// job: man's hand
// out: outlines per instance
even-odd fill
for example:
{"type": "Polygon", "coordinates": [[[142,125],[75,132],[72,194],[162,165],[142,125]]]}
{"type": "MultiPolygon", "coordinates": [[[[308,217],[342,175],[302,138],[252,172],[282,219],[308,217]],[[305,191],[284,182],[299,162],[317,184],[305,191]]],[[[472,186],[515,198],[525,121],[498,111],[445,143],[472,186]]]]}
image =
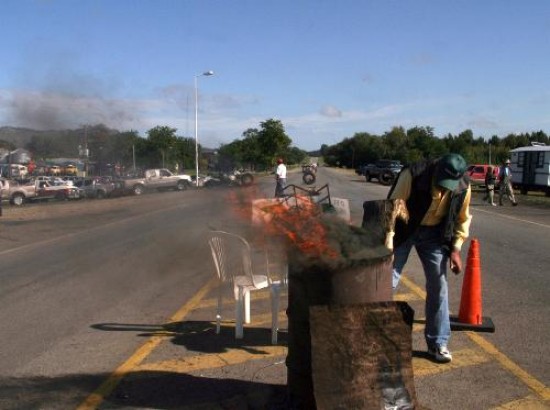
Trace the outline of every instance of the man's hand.
{"type": "Polygon", "coordinates": [[[450,268],[453,273],[458,274],[462,272],[462,262],[460,252],[457,250],[453,250],[450,255],[450,268]]]}

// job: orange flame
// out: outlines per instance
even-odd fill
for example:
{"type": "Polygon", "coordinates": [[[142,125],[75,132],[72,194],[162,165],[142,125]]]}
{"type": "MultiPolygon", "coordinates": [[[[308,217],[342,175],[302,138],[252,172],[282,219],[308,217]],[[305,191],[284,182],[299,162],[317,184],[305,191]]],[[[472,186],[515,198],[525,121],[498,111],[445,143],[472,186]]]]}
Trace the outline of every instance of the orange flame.
{"type": "Polygon", "coordinates": [[[295,197],[296,204],[289,204],[285,201],[276,202],[260,209],[265,213],[272,216],[271,223],[264,226],[268,234],[277,235],[283,234],[290,240],[291,244],[295,246],[302,252],[310,256],[317,257],[322,256],[337,257],[336,251],[331,248],[327,240],[327,231],[320,219],[322,212],[319,206],[306,197],[300,196],[295,197]]]}
{"type": "MultiPolygon", "coordinates": [[[[280,238],[281,236],[287,238],[288,242],[306,256],[311,257],[321,257],[338,258],[338,252],[331,247],[327,239],[327,229],[322,220],[322,210],[321,205],[314,202],[309,196],[299,195],[284,199],[280,198],[259,198],[259,191],[253,187],[242,190],[233,190],[229,192],[227,200],[232,206],[233,211],[241,220],[253,222],[255,226],[260,228],[262,236],[280,238]]],[[[267,238],[255,238],[259,241],[267,238]]]]}

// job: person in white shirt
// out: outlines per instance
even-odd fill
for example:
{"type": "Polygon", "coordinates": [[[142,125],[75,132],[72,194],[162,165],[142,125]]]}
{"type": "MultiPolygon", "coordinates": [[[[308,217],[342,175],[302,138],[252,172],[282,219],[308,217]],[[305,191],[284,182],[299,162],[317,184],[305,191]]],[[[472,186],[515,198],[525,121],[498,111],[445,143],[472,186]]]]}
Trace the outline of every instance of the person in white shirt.
{"type": "Polygon", "coordinates": [[[512,174],[510,168],[510,161],[511,160],[507,159],[502,167],[501,167],[499,175],[499,205],[503,207],[503,200],[505,196],[509,199],[513,206],[517,206],[517,202],[515,198],[513,189],[512,184],[512,174]]]}
{"type": "Polygon", "coordinates": [[[276,182],[275,197],[281,197],[285,196],[283,191],[286,185],[286,174],[287,172],[286,167],[282,158],[278,158],[280,159],[277,159],[276,178],[276,182]]]}

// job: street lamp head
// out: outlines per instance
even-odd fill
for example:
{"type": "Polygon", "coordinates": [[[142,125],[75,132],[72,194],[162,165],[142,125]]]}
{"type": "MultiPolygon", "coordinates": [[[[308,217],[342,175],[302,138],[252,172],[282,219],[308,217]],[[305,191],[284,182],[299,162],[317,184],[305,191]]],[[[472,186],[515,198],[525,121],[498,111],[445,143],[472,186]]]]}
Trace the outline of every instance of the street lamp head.
{"type": "Polygon", "coordinates": [[[206,76],[210,76],[214,75],[214,72],[211,70],[205,72],[201,75],[206,76]]]}

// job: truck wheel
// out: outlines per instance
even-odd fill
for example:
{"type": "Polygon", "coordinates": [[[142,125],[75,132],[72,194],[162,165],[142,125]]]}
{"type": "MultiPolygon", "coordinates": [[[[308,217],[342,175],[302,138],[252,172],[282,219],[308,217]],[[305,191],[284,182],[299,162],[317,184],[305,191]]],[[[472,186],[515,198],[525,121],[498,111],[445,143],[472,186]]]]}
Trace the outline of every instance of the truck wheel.
{"type": "Polygon", "coordinates": [[[303,181],[306,185],[310,185],[316,182],[316,176],[310,171],[305,171],[303,175],[303,181]]]}
{"type": "Polygon", "coordinates": [[[187,189],[188,185],[187,181],[179,181],[177,185],[177,190],[179,191],[183,191],[187,189]]]}
{"type": "Polygon", "coordinates": [[[367,182],[371,182],[372,178],[368,173],[365,177],[365,178],[367,182]]]}
{"type": "Polygon", "coordinates": [[[67,197],[66,193],[62,192],[60,192],[56,194],[55,197],[58,200],[66,200],[67,198],[67,197]]]}
{"type": "Polygon", "coordinates": [[[241,176],[241,182],[242,186],[249,186],[253,184],[254,180],[254,179],[253,175],[249,173],[246,173],[241,176]]]}
{"type": "Polygon", "coordinates": [[[102,190],[98,190],[96,194],[96,198],[99,199],[104,199],[106,196],[106,192],[102,190]]]}
{"type": "Polygon", "coordinates": [[[393,183],[394,179],[394,174],[390,172],[383,172],[380,177],[379,180],[379,182],[383,185],[390,185],[393,183]]]}
{"type": "Polygon", "coordinates": [[[144,186],[140,184],[137,184],[133,186],[132,191],[134,195],[142,195],[144,192],[144,186]]]}
{"type": "Polygon", "coordinates": [[[25,203],[25,198],[23,194],[19,193],[17,193],[12,196],[10,201],[12,205],[19,206],[23,205],[24,201],[25,203]]]}

